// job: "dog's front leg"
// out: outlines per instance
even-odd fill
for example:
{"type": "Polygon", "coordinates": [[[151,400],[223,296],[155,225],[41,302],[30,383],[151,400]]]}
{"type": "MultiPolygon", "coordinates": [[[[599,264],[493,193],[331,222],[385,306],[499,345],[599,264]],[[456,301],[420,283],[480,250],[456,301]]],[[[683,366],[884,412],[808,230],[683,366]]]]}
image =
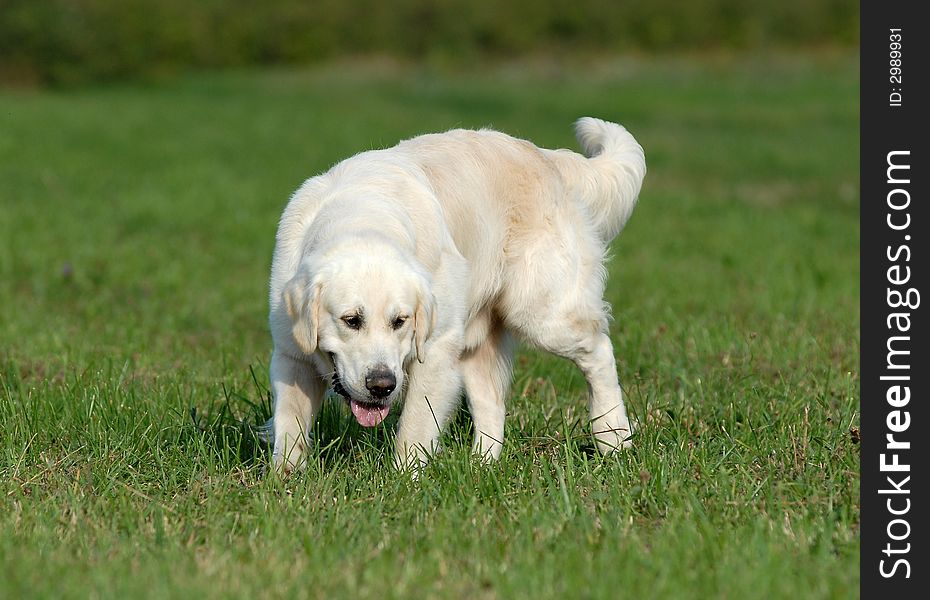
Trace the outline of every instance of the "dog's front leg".
{"type": "Polygon", "coordinates": [[[403,410],[398,424],[395,454],[395,463],[400,468],[410,468],[422,465],[437,448],[440,434],[458,405],[462,392],[462,380],[458,362],[462,350],[461,335],[449,335],[431,342],[423,364],[414,362],[410,369],[409,382],[403,410]]]}
{"type": "Polygon", "coordinates": [[[306,459],[305,452],[310,440],[310,432],[316,417],[319,413],[325,389],[324,381],[320,377],[311,363],[297,360],[276,350],[271,358],[270,377],[274,399],[273,432],[274,437],[273,460],[274,467],[281,475],[304,468],[306,459]]]}

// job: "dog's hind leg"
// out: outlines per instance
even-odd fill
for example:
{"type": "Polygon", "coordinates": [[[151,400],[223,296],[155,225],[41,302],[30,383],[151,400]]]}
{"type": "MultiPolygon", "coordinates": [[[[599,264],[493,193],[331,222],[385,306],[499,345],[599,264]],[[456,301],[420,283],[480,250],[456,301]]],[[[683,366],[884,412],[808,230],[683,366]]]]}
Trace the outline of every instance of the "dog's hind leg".
{"type": "Polygon", "coordinates": [[[500,456],[504,436],[505,402],[511,383],[512,368],[513,340],[510,334],[500,327],[490,330],[490,335],[477,347],[465,353],[461,359],[461,367],[467,400],[475,428],[473,450],[485,460],[496,460],[500,456]]]}
{"type": "Polygon", "coordinates": [[[542,348],[555,354],[572,360],[582,372],[588,384],[590,421],[598,450],[605,455],[617,449],[631,447],[632,429],[625,408],[622,391],[618,379],[612,344],[605,331],[606,327],[599,327],[590,322],[565,320],[561,327],[530,327],[522,332],[528,340],[542,348]]]}
{"type": "Polygon", "coordinates": [[[589,337],[578,346],[571,348],[570,356],[583,373],[588,383],[590,420],[599,451],[605,454],[621,448],[630,448],[631,442],[632,428],[626,412],[622,391],[618,379],[612,344],[607,334],[602,331],[589,337]]]}
{"type": "MultiPolygon", "coordinates": [[[[607,333],[606,305],[601,301],[598,286],[591,286],[590,294],[568,295],[549,305],[537,306],[533,313],[525,312],[516,314],[514,328],[528,342],[559,356],[572,360],[582,372],[588,384],[590,419],[598,450],[605,454],[617,449],[630,447],[632,431],[625,407],[621,388],[619,384],[612,344],[607,333]]],[[[581,287],[568,285],[568,289],[578,289],[581,287]]]]}

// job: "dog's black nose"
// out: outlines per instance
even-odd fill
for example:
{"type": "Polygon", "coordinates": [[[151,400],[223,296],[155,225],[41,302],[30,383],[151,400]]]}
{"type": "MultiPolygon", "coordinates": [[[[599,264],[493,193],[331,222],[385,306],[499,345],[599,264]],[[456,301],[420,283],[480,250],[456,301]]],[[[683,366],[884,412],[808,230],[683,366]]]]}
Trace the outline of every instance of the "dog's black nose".
{"type": "Polygon", "coordinates": [[[372,397],[382,399],[390,395],[394,390],[396,386],[396,378],[392,371],[386,367],[376,367],[369,372],[366,376],[365,384],[372,397]]]}

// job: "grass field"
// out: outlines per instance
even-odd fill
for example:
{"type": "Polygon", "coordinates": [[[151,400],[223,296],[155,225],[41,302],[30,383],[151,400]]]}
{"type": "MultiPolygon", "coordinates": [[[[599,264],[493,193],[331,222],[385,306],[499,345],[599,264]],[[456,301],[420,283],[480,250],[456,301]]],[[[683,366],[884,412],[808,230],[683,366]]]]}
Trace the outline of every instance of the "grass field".
{"type": "Polygon", "coordinates": [[[568,65],[523,64],[452,75],[377,62],[299,71],[194,75],[175,81],[56,92],[0,90],[0,593],[0,597],[318,597],[845,598],[858,596],[859,449],[858,443],[858,64],[852,55],[604,61],[581,77],[568,65]],[[248,428],[268,416],[266,286],[276,222],[289,194],[301,181],[347,155],[431,130],[491,125],[547,146],[574,146],[570,123],[585,114],[620,120],[644,145],[650,169],[637,211],[613,248],[608,297],[614,308],[612,335],[630,410],[640,422],[634,450],[604,459],[595,453],[585,422],[584,381],[570,364],[526,350],[518,356],[502,460],[486,467],[469,458],[470,423],[464,411],[444,439],[445,450],[416,482],[392,470],[390,430],[362,430],[339,403],[329,403],[318,426],[319,445],[307,474],[284,482],[262,475],[268,458],[248,428]]]}

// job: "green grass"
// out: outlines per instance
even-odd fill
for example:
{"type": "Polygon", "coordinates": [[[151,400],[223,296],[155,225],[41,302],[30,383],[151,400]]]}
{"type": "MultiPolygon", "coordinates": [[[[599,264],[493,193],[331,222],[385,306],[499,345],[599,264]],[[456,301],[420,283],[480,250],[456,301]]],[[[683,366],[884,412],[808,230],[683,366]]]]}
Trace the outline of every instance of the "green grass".
{"type": "Polygon", "coordinates": [[[858,65],[852,56],[775,57],[605,61],[581,76],[569,65],[525,64],[454,75],[386,64],[359,64],[308,71],[208,74],[167,82],[55,92],[0,91],[0,597],[324,597],[847,598],[858,594],[859,450],[849,430],[858,427],[858,65]],[[392,470],[390,430],[363,431],[337,402],[328,405],[316,430],[320,443],[307,473],[284,482],[262,475],[268,458],[248,427],[268,416],[266,286],[276,221],[290,193],[306,177],[359,150],[389,145],[419,132],[489,124],[547,146],[574,146],[570,123],[585,113],[618,120],[630,127],[646,149],[650,171],[635,216],[613,247],[608,294],[616,319],[611,331],[630,409],[640,423],[634,450],[604,459],[595,453],[585,422],[583,378],[568,363],[526,350],[518,356],[503,458],[483,467],[469,456],[470,423],[463,411],[444,440],[445,448],[416,483],[392,470]]]}

